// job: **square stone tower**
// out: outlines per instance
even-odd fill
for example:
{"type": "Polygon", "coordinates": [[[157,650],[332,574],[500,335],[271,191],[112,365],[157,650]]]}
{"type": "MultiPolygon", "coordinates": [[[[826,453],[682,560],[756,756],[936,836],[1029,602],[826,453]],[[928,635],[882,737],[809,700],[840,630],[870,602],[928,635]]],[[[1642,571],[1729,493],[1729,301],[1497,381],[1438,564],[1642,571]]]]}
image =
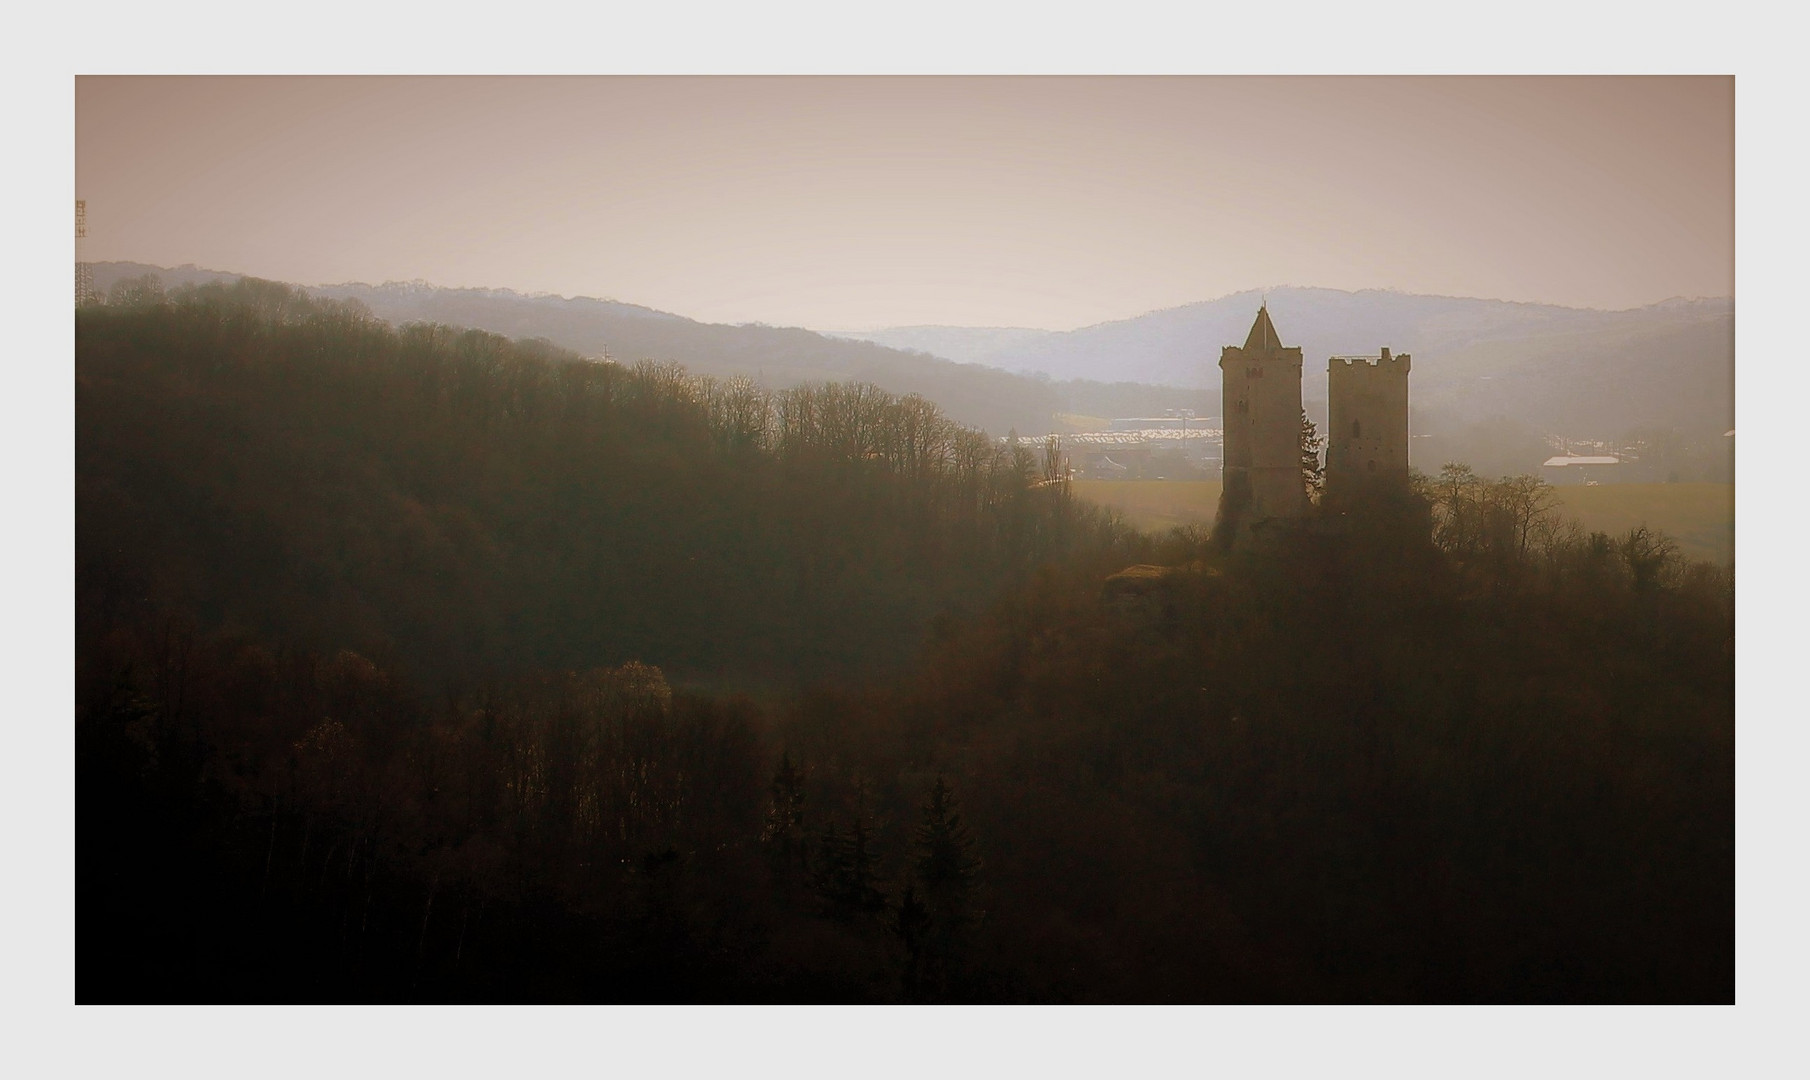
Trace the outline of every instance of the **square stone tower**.
{"type": "Polygon", "coordinates": [[[1243,347],[1224,347],[1219,364],[1222,374],[1224,480],[1219,513],[1220,526],[1238,538],[1266,520],[1304,517],[1309,507],[1301,470],[1302,349],[1282,346],[1264,304],[1259,311],[1243,347]]]}
{"type": "Polygon", "coordinates": [[[1328,447],[1325,471],[1327,498],[1344,498],[1376,484],[1405,485],[1408,477],[1408,378],[1412,358],[1407,354],[1393,356],[1387,347],[1376,357],[1334,356],[1328,362],[1329,414],[1328,447]]]}

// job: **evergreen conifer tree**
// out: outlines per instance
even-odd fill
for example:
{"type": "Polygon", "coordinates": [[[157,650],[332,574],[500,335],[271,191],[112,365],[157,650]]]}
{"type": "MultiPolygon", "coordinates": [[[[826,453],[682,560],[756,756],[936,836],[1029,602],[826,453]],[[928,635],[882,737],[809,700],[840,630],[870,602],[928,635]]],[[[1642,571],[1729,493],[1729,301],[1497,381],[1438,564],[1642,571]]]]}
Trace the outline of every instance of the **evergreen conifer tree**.
{"type": "Polygon", "coordinates": [[[820,838],[816,881],[819,892],[829,901],[832,911],[842,916],[882,911],[886,906],[886,898],[880,887],[878,859],[872,848],[871,824],[865,810],[864,790],[858,789],[855,810],[850,830],[842,834],[833,818],[827,825],[820,838]]]}
{"type": "Polygon", "coordinates": [[[804,826],[804,807],[805,799],[802,774],[790,761],[789,752],[785,752],[770,785],[770,798],[760,838],[782,868],[797,866],[802,872],[808,860],[804,826]]]}
{"type": "Polygon", "coordinates": [[[939,774],[924,806],[922,821],[914,835],[916,854],[914,868],[932,908],[953,911],[964,906],[979,874],[981,863],[976,855],[970,830],[960,814],[953,791],[939,774]]]}
{"type": "Polygon", "coordinates": [[[922,890],[922,901],[915,891],[908,896],[914,906],[922,905],[908,925],[906,912],[901,910],[900,929],[909,955],[908,988],[913,995],[948,996],[959,981],[968,930],[979,918],[973,907],[973,895],[982,869],[969,828],[961,816],[953,791],[939,775],[923,806],[921,823],[915,831],[913,871],[922,890]]]}

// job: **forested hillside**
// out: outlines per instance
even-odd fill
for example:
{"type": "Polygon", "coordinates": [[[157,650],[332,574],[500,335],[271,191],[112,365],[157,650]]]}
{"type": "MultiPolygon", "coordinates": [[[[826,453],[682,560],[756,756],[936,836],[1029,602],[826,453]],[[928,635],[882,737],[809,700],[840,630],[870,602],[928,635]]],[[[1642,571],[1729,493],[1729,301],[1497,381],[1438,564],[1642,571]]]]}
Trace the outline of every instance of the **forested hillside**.
{"type": "Polygon", "coordinates": [[[109,609],[150,596],[216,622],[291,640],[397,650],[401,658],[434,672],[489,666],[655,663],[689,679],[793,683],[905,664],[932,615],[979,605],[1031,565],[1102,534],[1103,522],[1033,486],[1042,463],[948,420],[930,403],[857,384],[824,384],[771,393],[749,382],[693,377],[674,365],[590,363],[550,347],[429,324],[393,330],[358,310],[264,282],[205,287],[174,303],[84,313],[79,326],[77,500],[82,600],[109,609]]]}
{"type": "Polygon", "coordinates": [[[426,324],[392,330],[356,307],[246,280],[77,314],[77,555],[78,995],[82,1001],[1732,1001],[1734,980],[1733,578],[1641,526],[1614,536],[1567,527],[1537,479],[1489,482],[1456,465],[1396,496],[1331,506],[1252,550],[1223,551],[1198,534],[1136,535],[1071,497],[1059,454],[1006,448],[918,401],[844,383],[770,393],[664,366],[591,363],[547,346],[426,324]]]}

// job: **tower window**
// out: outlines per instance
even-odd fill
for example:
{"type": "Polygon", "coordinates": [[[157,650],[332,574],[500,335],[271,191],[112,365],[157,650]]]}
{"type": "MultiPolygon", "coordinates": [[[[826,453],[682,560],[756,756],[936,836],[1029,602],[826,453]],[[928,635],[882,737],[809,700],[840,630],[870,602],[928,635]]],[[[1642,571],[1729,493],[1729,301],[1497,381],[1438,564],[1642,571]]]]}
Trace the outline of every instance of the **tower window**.
{"type": "Polygon", "coordinates": [[[1367,466],[1367,471],[1374,473],[1376,470],[1376,463],[1373,459],[1368,461],[1367,466]]]}
{"type": "Polygon", "coordinates": [[[1352,427],[1352,438],[1356,439],[1361,437],[1361,421],[1354,421],[1352,427]]]}

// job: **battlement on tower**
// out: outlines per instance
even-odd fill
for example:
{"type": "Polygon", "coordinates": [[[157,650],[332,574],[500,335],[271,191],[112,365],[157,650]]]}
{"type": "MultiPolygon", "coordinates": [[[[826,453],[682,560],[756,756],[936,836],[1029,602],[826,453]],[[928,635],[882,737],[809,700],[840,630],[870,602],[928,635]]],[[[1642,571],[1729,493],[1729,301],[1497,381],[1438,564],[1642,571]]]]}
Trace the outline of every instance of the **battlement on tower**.
{"type": "Polygon", "coordinates": [[[1329,358],[1329,373],[1336,369],[1352,370],[1360,368],[1395,375],[1406,375],[1412,368],[1411,354],[1392,354],[1389,349],[1385,348],[1377,355],[1336,355],[1329,358]]]}

